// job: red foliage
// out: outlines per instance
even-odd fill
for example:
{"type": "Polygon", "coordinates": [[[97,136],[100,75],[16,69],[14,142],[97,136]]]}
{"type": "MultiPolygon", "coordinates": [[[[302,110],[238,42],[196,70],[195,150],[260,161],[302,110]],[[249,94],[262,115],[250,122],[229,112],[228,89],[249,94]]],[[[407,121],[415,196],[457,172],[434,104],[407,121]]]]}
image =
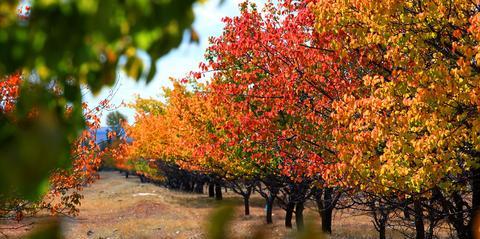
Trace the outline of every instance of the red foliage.
{"type": "MultiPolygon", "coordinates": [[[[333,39],[342,37],[341,33],[328,33],[318,34],[315,30],[315,17],[310,7],[310,1],[297,2],[284,1],[277,6],[267,3],[265,12],[260,12],[253,6],[243,5],[241,16],[223,19],[226,25],[222,36],[212,39],[207,56],[208,62],[200,66],[204,72],[213,70],[214,74],[210,89],[217,105],[227,105],[241,112],[238,118],[227,119],[226,127],[235,126],[236,130],[230,130],[229,140],[236,140],[236,145],[247,145],[246,150],[253,153],[254,161],[280,169],[283,174],[295,180],[302,180],[306,177],[314,177],[326,180],[330,179],[334,168],[335,154],[331,149],[331,122],[332,102],[357,85],[348,76],[354,75],[354,66],[347,68],[337,53],[331,50],[333,39]]],[[[201,73],[191,73],[197,79],[201,73]]]]}
{"type": "Polygon", "coordinates": [[[17,73],[6,77],[2,80],[0,80],[0,112],[2,113],[6,113],[11,112],[14,108],[16,99],[18,98],[19,94],[20,87],[21,81],[21,75],[17,73]]]}

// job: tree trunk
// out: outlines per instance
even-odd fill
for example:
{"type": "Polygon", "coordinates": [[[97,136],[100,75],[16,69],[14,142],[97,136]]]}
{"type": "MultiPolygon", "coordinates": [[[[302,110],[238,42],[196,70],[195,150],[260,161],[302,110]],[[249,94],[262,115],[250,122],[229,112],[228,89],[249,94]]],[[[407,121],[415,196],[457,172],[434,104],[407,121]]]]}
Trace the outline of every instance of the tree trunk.
{"type": "Polygon", "coordinates": [[[215,193],[214,189],[215,185],[213,183],[209,183],[209,187],[208,191],[209,193],[209,197],[213,197],[211,198],[215,197],[215,193]]]}
{"type": "Polygon", "coordinates": [[[405,204],[403,208],[403,212],[405,219],[410,220],[410,213],[408,205],[408,203],[405,203],[405,204]]]}
{"type": "Polygon", "coordinates": [[[324,192],[324,207],[322,215],[322,231],[326,233],[331,234],[332,232],[332,216],[334,207],[333,202],[332,193],[333,195],[333,189],[331,188],[326,188],[324,192]]]}
{"type": "Polygon", "coordinates": [[[129,172],[127,170],[125,173],[125,178],[128,178],[129,176],[129,172]]]}
{"type": "Polygon", "coordinates": [[[286,210],[285,222],[285,226],[288,228],[292,228],[292,222],[293,212],[295,207],[295,203],[291,202],[290,201],[287,205],[286,210]]]}
{"type": "Polygon", "coordinates": [[[379,238],[380,239],[386,239],[386,228],[385,224],[380,224],[379,226],[378,224],[379,238]]]}
{"type": "Polygon", "coordinates": [[[250,210],[249,199],[251,194],[252,188],[252,187],[247,186],[247,191],[245,195],[243,195],[244,203],[244,210],[245,210],[244,212],[246,216],[249,215],[250,215],[250,210]]]}
{"type": "Polygon", "coordinates": [[[384,205],[384,204],[381,199],[379,200],[371,200],[369,203],[370,208],[372,211],[373,221],[375,228],[379,233],[379,238],[381,239],[385,239],[386,237],[386,225],[389,218],[389,211],[384,205]]]}
{"type": "Polygon", "coordinates": [[[469,228],[470,228],[469,232],[467,236],[471,237],[472,238],[476,235],[480,235],[479,228],[474,228],[480,224],[477,222],[474,221],[476,220],[480,220],[480,168],[477,168],[473,170],[472,174],[472,208],[471,212],[469,216],[470,216],[469,228]]]}
{"type": "Polygon", "coordinates": [[[472,173],[473,178],[472,179],[472,209],[475,210],[475,211],[480,209],[480,168],[476,168],[478,169],[474,169],[472,173]]]}
{"type": "Polygon", "coordinates": [[[420,201],[416,200],[417,201],[414,201],[415,220],[416,235],[416,239],[425,239],[425,231],[423,219],[423,212],[422,207],[420,201]]]}
{"type": "Polygon", "coordinates": [[[203,194],[204,183],[202,182],[196,182],[195,185],[195,193],[203,194]]]}
{"type": "Polygon", "coordinates": [[[320,215],[322,222],[322,230],[324,233],[331,234],[332,230],[332,218],[333,210],[334,208],[332,204],[333,204],[332,194],[333,189],[329,188],[327,188],[323,190],[317,190],[319,191],[315,194],[315,198],[317,205],[318,211],[320,215]],[[322,196],[323,194],[323,198],[322,200],[322,196]]]}
{"type": "Polygon", "coordinates": [[[296,205],[295,212],[296,220],[297,230],[299,231],[303,230],[304,226],[303,209],[304,211],[304,203],[303,201],[301,202],[297,202],[296,205]]]}
{"type": "Polygon", "coordinates": [[[189,186],[190,192],[195,192],[195,182],[193,180],[189,180],[189,186]]]}
{"type": "Polygon", "coordinates": [[[186,179],[182,180],[182,187],[183,191],[190,192],[192,192],[192,186],[190,181],[187,177],[186,179]]]}
{"type": "Polygon", "coordinates": [[[455,213],[449,213],[452,212],[462,212],[464,205],[463,200],[459,192],[452,192],[451,197],[452,203],[450,203],[446,196],[437,188],[433,191],[435,196],[439,199],[443,212],[448,212],[448,220],[455,229],[457,233],[457,237],[460,239],[472,239],[472,234],[470,230],[468,230],[468,226],[465,225],[464,222],[463,214],[455,213]]]}
{"type": "Polygon", "coordinates": [[[431,198],[429,202],[429,204],[427,208],[428,212],[427,211],[428,219],[428,231],[427,229],[425,238],[428,239],[435,239],[434,230],[437,226],[438,221],[435,217],[436,211],[433,207],[435,206],[435,202],[433,198],[431,198]]]}
{"type": "Polygon", "coordinates": [[[215,184],[215,199],[217,200],[221,200],[223,199],[221,187],[219,184],[215,184]]]}
{"type": "Polygon", "coordinates": [[[332,220],[333,208],[325,208],[322,214],[322,231],[325,233],[331,234],[332,232],[332,220]]]}
{"type": "Polygon", "coordinates": [[[269,224],[273,223],[272,215],[273,207],[273,203],[277,193],[278,193],[278,190],[276,189],[272,189],[271,191],[270,189],[270,194],[267,200],[266,205],[266,218],[267,224],[269,224]]]}
{"type": "Polygon", "coordinates": [[[245,197],[244,195],[244,215],[246,216],[250,215],[249,197],[245,197]]]}

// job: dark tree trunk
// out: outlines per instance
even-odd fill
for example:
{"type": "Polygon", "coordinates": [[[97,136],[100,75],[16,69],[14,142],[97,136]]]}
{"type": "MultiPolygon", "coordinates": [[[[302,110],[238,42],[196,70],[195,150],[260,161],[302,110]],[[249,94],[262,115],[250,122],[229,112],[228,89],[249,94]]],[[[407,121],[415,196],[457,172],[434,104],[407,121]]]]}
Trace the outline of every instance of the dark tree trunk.
{"type": "Polygon", "coordinates": [[[278,190],[276,189],[271,189],[270,192],[270,194],[267,200],[266,205],[266,218],[267,224],[269,224],[273,223],[272,215],[273,207],[273,203],[277,193],[278,193],[278,190]]]}
{"type": "Polygon", "coordinates": [[[472,209],[475,210],[479,210],[480,208],[480,168],[478,168],[472,171],[473,176],[472,183],[472,209]]]}
{"type": "Polygon", "coordinates": [[[209,197],[213,197],[211,198],[215,197],[215,190],[214,192],[215,185],[213,183],[209,183],[209,190],[208,188],[209,197]]]}
{"type": "Polygon", "coordinates": [[[295,206],[295,203],[291,202],[290,201],[287,205],[286,210],[285,222],[285,226],[288,228],[292,228],[292,219],[295,206]]]}
{"type": "Polygon", "coordinates": [[[428,217],[429,221],[428,226],[428,231],[427,229],[425,238],[427,239],[431,239],[435,238],[434,235],[434,230],[436,226],[435,218],[433,216],[433,210],[429,210],[428,217]]]}
{"type": "Polygon", "coordinates": [[[478,231],[479,229],[474,227],[480,223],[475,223],[475,220],[480,220],[480,168],[477,168],[473,170],[472,175],[472,209],[470,215],[469,229],[468,237],[473,238],[473,235],[478,234],[476,235],[480,234],[478,231]]]}
{"type": "Polygon", "coordinates": [[[217,200],[221,200],[223,199],[221,187],[219,184],[215,184],[215,199],[217,200]]]}
{"type": "Polygon", "coordinates": [[[386,239],[386,228],[385,224],[380,224],[379,226],[378,224],[379,238],[380,239],[386,239]]]}
{"type": "Polygon", "coordinates": [[[304,226],[304,220],[303,213],[304,207],[304,203],[303,201],[301,202],[297,202],[296,205],[295,212],[296,220],[297,230],[303,230],[304,226]]]}
{"type": "Polygon", "coordinates": [[[405,219],[410,220],[410,213],[408,205],[408,201],[407,203],[405,203],[403,210],[403,212],[405,219]]]}
{"type": "MultiPolygon", "coordinates": [[[[456,213],[457,214],[455,218],[454,226],[456,229],[458,238],[461,239],[472,239],[473,235],[471,230],[469,230],[470,226],[465,224],[464,215],[463,213],[465,204],[462,197],[459,192],[454,192],[452,195],[453,200],[455,204],[454,208],[453,209],[456,213]]],[[[472,220],[470,220],[471,224],[472,220]]]]}
{"type": "Polygon", "coordinates": [[[185,180],[184,178],[182,185],[183,183],[183,187],[184,191],[188,192],[192,192],[193,186],[191,182],[187,177],[185,180]]]}
{"type": "Polygon", "coordinates": [[[443,212],[448,212],[448,221],[452,224],[455,229],[457,233],[457,237],[460,239],[472,239],[472,234],[470,230],[468,230],[468,226],[465,225],[463,215],[462,213],[457,213],[463,211],[464,204],[463,200],[461,196],[458,192],[453,192],[449,200],[437,187],[433,192],[438,199],[443,210],[443,212]],[[448,201],[452,199],[452,202],[448,201]],[[449,213],[451,212],[457,212],[455,213],[449,213]]]}
{"type": "Polygon", "coordinates": [[[373,219],[373,223],[375,228],[379,233],[379,238],[381,239],[385,239],[386,237],[386,227],[389,216],[391,209],[389,209],[387,205],[384,203],[382,199],[377,199],[373,198],[368,200],[368,204],[372,213],[373,219]]]}
{"type": "Polygon", "coordinates": [[[249,214],[250,216],[250,210],[249,201],[249,197],[244,197],[244,215],[248,216],[249,214]]]}
{"type": "Polygon", "coordinates": [[[416,200],[415,202],[414,200],[415,221],[416,237],[416,239],[425,239],[425,231],[423,217],[423,210],[420,201],[416,200]]]}
{"type": "Polygon", "coordinates": [[[195,192],[195,182],[193,180],[189,180],[189,185],[188,183],[190,191],[191,192],[195,192]]]}
{"type": "Polygon", "coordinates": [[[247,186],[247,191],[245,195],[243,195],[244,203],[244,211],[245,215],[250,215],[250,206],[249,201],[252,189],[252,187],[251,186],[247,186]]]}
{"type": "Polygon", "coordinates": [[[322,214],[322,231],[326,233],[331,234],[332,232],[332,220],[333,208],[325,208],[322,214]]]}
{"type": "Polygon", "coordinates": [[[269,196],[268,201],[267,199],[266,210],[266,218],[267,224],[269,224],[273,223],[272,215],[272,211],[274,198],[273,196],[269,196]]]}
{"type": "Polygon", "coordinates": [[[128,178],[129,176],[129,172],[127,170],[125,173],[125,178],[128,178]]]}
{"type": "Polygon", "coordinates": [[[334,207],[333,202],[332,193],[333,195],[333,189],[331,188],[326,188],[324,192],[324,207],[322,215],[322,231],[327,233],[330,234],[332,233],[332,215],[334,207]]]}
{"type": "Polygon", "coordinates": [[[197,182],[195,185],[195,192],[201,194],[203,194],[204,187],[204,183],[202,182],[197,182]]]}
{"type": "Polygon", "coordinates": [[[324,233],[331,234],[332,230],[332,217],[334,206],[332,205],[333,203],[332,194],[333,189],[329,188],[327,188],[323,190],[317,190],[319,191],[315,194],[315,198],[317,205],[318,211],[320,215],[322,222],[322,230],[324,233]],[[323,194],[323,198],[322,200],[322,196],[323,194]]]}

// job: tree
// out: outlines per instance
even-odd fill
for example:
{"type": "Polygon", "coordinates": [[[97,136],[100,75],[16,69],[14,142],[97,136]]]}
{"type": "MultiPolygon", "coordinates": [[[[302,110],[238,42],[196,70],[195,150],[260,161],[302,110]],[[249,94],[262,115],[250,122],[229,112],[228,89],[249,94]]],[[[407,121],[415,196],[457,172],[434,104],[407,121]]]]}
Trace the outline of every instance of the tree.
{"type": "Polygon", "coordinates": [[[107,126],[108,126],[115,132],[115,136],[117,137],[121,137],[123,129],[122,126],[126,121],[127,120],[126,116],[121,113],[117,111],[113,111],[115,112],[110,112],[107,116],[106,120],[107,126]]]}
{"type": "MultiPolygon", "coordinates": [[[[480,147],[480,120],[479,96],[480,84],[478,20],[480,16],[478,2],[466,1],[446,1],[428,0],[424,1],[320,1],[314,7],[317,17],[317,29],[321,32],[344,32],[345,38],[335,40],[335,49],[347,61],[351,61],[345,53],[358,51],[362,57],[358,62],[368,67],[362,74],[362,85],[355,91],[345,94],[341,101],[336,102],[333,114],[338,127],[334,134],[342,171],[347,172],[348,183],[379,194],[397,194],[402,197],[412,197],[419,201],[424,197],[439,201],[444,215],[455,228],[459,238],[472,238],[472,219],[480,204],[480,147]]],[[[424,235],[422,227],[417,227],[417,236],[424,235]]]]}
{"type": "MultiPolygon", "coordinates": [[[[335,125],[330,115],[335,101],[359,83],[348,76],[357,75],[356,65],[343,65],[337,52],[331,51],[333,39],[343,37],[332,32],[317,34],[315,30],[315,17],[309,6],[309,1],[282,1],[276,5],[268,3],[263,14],[252,4],[243,3],[240,17],[225,18],[224,34],[217,38],[213,38],[207,52],[207,61],[200,66],[204,72],[214,72],[210,86],[215,103],[219,105],[232,105],[242,117],[232,119],[227,125],[238,125],[238,130],[229,137],[233,144],[245,146],[245,151],[252,153],[251,161],[271,170],[272,175],[262,175],[276,187],[289,187],[279,191],[295,194],[288,197],[294,205],[288,208],[293,211],[294,207],[301,209],[311,193],[308,189],[336,187],[340,182],[342,177],[336,166],[337,154],[332,148],[334,143],[332,133],[335,125]]],[[[331,214],[332,204],[324,207],[326,217],[331,214]]],[[[272,189],[274,199],[280,188],[272,189]]],[[[197,72],[192,75],[200,78],[203,72],[197,72]]],[[[299,222],[301,222],[301,211],[297,210],[299,222]]],[[[325,227],[326,232],[332,230],[325,227]]],[[[332,191],[327,189],[327,195],[332,191]]]]}

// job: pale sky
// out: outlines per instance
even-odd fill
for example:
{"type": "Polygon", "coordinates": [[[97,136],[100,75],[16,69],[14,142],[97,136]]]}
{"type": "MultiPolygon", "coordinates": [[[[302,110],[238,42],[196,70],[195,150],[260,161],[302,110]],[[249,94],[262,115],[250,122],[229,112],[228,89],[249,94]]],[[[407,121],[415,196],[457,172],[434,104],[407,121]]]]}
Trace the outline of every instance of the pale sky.
{"type": "MultiPolygon", "coordinates": [[[[147,98],[151,97],[160,99],[161,93],[161,87],[166,86],[171,87],[171,83],[168,77],[180,78],[187,75],[190,71],[198,69],[198,65],[204,58],[204,52],[208,45],[208,38],[211,36],[220,36],[224,25],[220,20],[226,16],[234,16],[239,15],[239,11],[238,4],[243,0],[225,0],[222,5],[219,0],[208,0],[201,4],[197,3],[194,7],[195,19],[193,26],[200,36],[200,40],[199,44],[189,43],[189,34],[185,34],[182,43],[177,49],[173,49],[170,53],[160,59],[157,63],[157,72],[153,80],[147,86],[144,81],[137,82],[128,78],[120,73],[118,73],[117,86],[118,91],[113,98],[111,103],[114,105],[120,105],[122,101],[128,103],[134,101],[136,93],[143,98],[147,98]]],[[[96,96],[87,93],[83,100],[91,106],[95,106],[109,95],[110,88],[106,87],[96,96]]],[[[134,123],[134,111],[125,107],[117,109],[127,116],[129,123],[134,123]]],[[[261,7],[267,0],[250,0],[250,2],[255,2],[261,10],[261,7]]],[[[105,125],[105,119],[107,112],[102,116],[102,125],[105,125]]]]}

